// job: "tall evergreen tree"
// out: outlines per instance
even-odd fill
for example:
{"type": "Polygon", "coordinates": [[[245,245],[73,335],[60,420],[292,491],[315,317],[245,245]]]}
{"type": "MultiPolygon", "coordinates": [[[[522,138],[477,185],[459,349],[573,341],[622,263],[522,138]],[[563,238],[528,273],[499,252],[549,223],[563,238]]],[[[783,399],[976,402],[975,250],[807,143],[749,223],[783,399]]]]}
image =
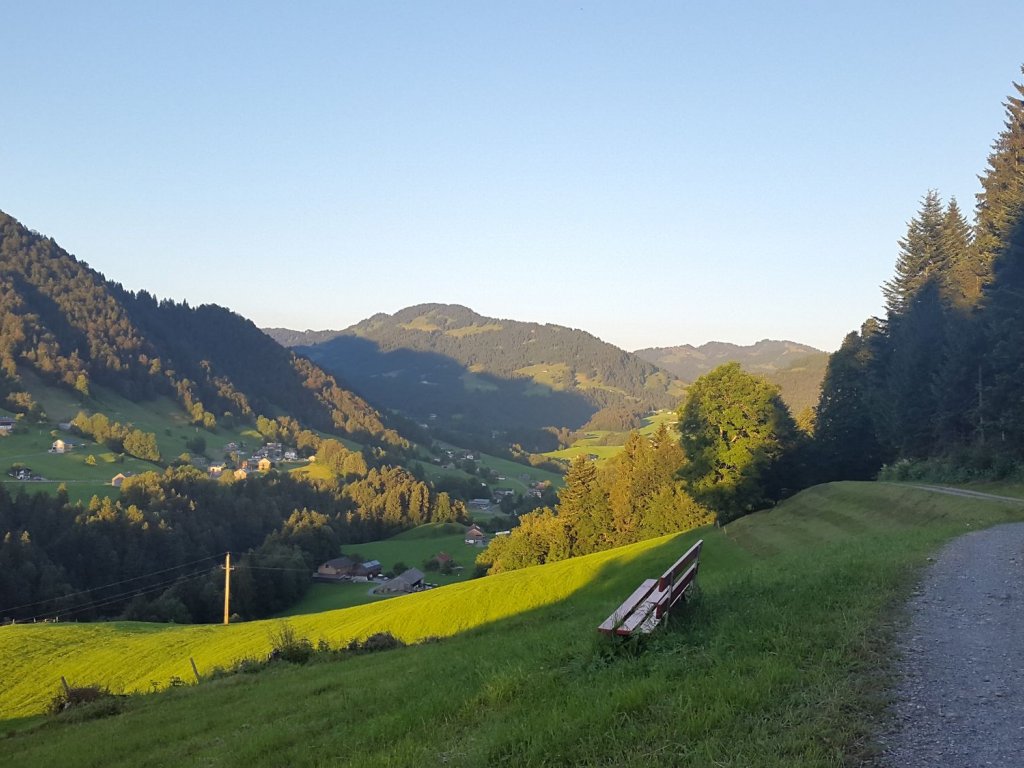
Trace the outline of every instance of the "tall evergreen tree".
{"type": "Polygon", "coordinates": [[[1024,400],[1021,396],[1021,383],[1024,379],[1024,98],[1024,86],[1015,83],[1014,87],[1020,97],[1010,96],[1006,103],[1006,124],[995,143],[988,160],[988,169],[981,179],[983,190],[978,197],[976,246],[982,259],[991,266],[992,278],[986,290],[983,313],[986,352],[982,373],[985,383],[982,418],[992,423],[1000,440],[1018,456],[1024,456],[1024,400]]]}
{"type": "Polygon", "coordinates": [[[821,481],[848,479],[862,480],[873,478],[883,463],[883,451],[878,439],[868,397],[868,367],[870,363],[870,349],[858,332],[851,332],[844,340],[840,348],[830,357],[816,414],[815,446],[817,455],[818,475],[821,481]]]}
{"type": "Polygon", "coordinates": [[[919,212],[908,224],[907,234],[899,241],[900,251],[896,264],[894,277],[884,283],[882,289],[887,311],[890,316],[905,312],[913,296],[930,278],[947,273],[951,266],[951,254],[946,253],[944,246],[944,226],[945,214],[941,200],[936,190],[929,190],[924,197],[919,212]]]}
{"type": "MultiPolygon", "coordinates": [[[[1006,117],[1003,129],[994,143],[988,159],[988,167],[981,177],[982,191],[977,197],[975,243],[981,267],[992,272],[996,260],[1003,254],[1020,219],[1024,200],[1024,84],[1013,83],[1017,96],[1010,95],[1005,103],[1006,117]]],[[[1024,75],[1024,65],[1021,70],[1024,75]]]]}

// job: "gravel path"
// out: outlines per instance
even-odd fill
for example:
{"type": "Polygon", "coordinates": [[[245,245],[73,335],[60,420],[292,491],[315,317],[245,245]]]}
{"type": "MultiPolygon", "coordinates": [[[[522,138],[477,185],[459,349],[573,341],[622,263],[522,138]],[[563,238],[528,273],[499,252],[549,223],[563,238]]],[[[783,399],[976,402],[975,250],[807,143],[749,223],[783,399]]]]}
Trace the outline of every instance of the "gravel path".
{"type": "Polygon", "coordinates": [[[1013,768],[1024,766],[1024,523],[1013,523],[967,534],[941,550],[909,604],[910,622],[900,641],[900,679],[895,694],[893,730],[879,738],[884,748],[882,764],[894,768],[972,768],[986,766],[1013,768]]]}

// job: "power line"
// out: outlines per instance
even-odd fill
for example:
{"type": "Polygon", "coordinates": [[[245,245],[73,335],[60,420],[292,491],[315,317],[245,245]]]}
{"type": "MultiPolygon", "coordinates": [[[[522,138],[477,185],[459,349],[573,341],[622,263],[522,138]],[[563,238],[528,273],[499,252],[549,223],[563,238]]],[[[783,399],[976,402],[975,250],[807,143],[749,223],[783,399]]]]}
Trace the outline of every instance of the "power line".
{"type": "Polygon", "coordinates": [[[62,616],[74,615],[121,602],[131,597],[136,597],[167,589],[171,585],[185,581],[189,581],[193,579],[208,576],[209,570],[200,570],[186,576],[179,576],[146,589],[124,593],[70,609],[66,611],[60,611],[33,616],[31,620],[44,619],[48,617],[58,618],[62,616]]]}
{"type": "Polygon", "coordinates": [[[100,591],[111,587],[136,581],[183,568],[208,560],[221,558],[224,553],[219,553],[181,564],[134,577],[129,578],[84,590],[37,601],[21,605],[0,609],[1,614],[50,602],[54,600],[65,599],[100,591]]]}

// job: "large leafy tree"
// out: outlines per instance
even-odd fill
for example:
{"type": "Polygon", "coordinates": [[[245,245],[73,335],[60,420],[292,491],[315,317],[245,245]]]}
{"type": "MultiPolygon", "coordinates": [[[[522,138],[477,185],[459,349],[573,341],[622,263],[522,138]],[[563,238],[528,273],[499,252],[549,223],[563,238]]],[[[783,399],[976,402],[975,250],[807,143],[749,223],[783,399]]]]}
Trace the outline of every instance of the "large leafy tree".
{"type": "Polygon", "coordinates": [[[720,522],[726,522],[767,504],[778,497],[783,487],[792,482],[788,463],[798,444],[797,427],[780,397],[778,388],[764,379],[744,372],[736,362],[719,367],[694,382],[680,411],[679,427],[681,442],[687,461],[682,470],[690,494],[698,501],[718,512],[720,522]]]}

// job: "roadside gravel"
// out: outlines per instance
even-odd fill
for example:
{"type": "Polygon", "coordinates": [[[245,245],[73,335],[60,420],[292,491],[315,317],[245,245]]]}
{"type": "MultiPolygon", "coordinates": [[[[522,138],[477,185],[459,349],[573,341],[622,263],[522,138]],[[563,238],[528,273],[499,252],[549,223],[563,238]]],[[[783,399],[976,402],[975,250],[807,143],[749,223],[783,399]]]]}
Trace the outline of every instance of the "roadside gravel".
{"type": "Polygon", "coordinates": [[[909,604],[910,622],[900,637],[898,669],[900,678],[895,691],[894,720],[891,730],[878,738],[883,747],[882,764],[894,768],[972,768],[986,766],[1013,768],[1024,766],[1024,523],[1013,523],[967,534],[941,550],[909,604]]]}

